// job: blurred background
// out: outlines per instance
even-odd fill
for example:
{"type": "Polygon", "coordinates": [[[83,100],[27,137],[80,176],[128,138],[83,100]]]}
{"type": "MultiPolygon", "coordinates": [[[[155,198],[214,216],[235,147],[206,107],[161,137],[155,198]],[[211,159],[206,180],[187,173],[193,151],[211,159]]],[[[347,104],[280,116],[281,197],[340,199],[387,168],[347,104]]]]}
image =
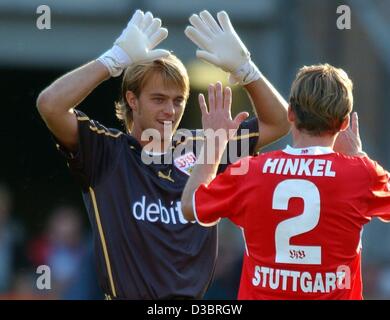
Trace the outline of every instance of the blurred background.
{"type": "MultiPolygon", "coordinates": [[[[390,131],[386,130],[390,117],[389,99],[390,95],[390,0],[195,0],[191,1],[165,0],[45,0],[0,0],[0,91],[1,95],[0,160],[0,298],[9,299],[99,299],[103,297],[97,287],[90,231],[79,188],[68,172],[65,162],[57,152],[48,132],[35,107],[35,101],[40,91],[62,74],[97,57],[111,46],[122,30],[135,9],[140,8],[162,18],[163,23],[169,30],[169,36],[162,46],[173,51],[188,66],[192,92],[182,124],[186,128],[197,128],[201,126],[196,98],[198,92],[204,91],[209,82],[226,79],[227,75],[195,58],[195,47],[185,36],[183,31],[191,14],[206,9],[213,13],[223,9],[228,12],[235,27],[259,68],[287,99],[290,85],[299,66],[327,62],[345,69],[354,81],[355,110],[359,113],[362,140],[365,151],[390,170],[390,131]],[[35,283],[37,266],[44,264],[51,266],[52,290],[37,291],[35,283]],[[338,30],[336,23],[339,16],[336,12],[339,5],[348,5],[352,13],[352,29],[338,30]],[[37,7],[44,4],[51,8],[51,30],[37,29],[37,7]]],[[[363,273],[365,299],[390,299],[390,226],[374,220],[363,231],[363,273]]],[[[243,248],[241,232],[228,221],[220,224],[220,252],[214,283],[206,295],[207,299],[235,299],[239,281],[243,248]]],[[[108,126],[121,128],[114,115],[114,102],[119,96],[120,79],[111,79],[100,86],[79,107],[90,116],[108,126]]],[[[241,88],[234,88],[234,112],[251,108],[246,94],[241,88]]],[[[267,149],[283,148],[291,140],[287,137],[267,149]]]]}

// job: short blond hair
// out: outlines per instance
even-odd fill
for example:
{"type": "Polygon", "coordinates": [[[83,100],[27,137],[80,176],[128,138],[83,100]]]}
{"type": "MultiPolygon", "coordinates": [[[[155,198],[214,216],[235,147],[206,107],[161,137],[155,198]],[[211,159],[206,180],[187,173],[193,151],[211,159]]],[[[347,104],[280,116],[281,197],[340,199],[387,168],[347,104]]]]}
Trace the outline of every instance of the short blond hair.
{"type": "Polygon", "coordinates": [[[171,54],[166,57],[154,61],[137,64],[129,67],[125,70],[122,81],[121,92],[121,98],[115,105],[116,114],[117,118],[123,122],[127,130],[130,130],[133,120],[132,110],[128,104],[126,98],[126,91],[132,91],[135,95],[138,98],[146,84],[155,74],[159,74],[162,78],[165,85],[179,88],[183,93],[184,98],[187,100],[189,95],[190,87],[188,74],[186,69],[182,62],[174,55],[171,54]]]}
{"type": "Polygon", "coordinates": [[[353,107],[353,83],[344,70],[332,66],[328,64],[321,64],[319,65],[305,66],[299,70],[291,88],[290,99],[290,105],[296,117],[295,124],[298,130],[304,130],[309,134],[317,136],[326,133],[333,135],[340,131],[341,126],[343,122],[351,112],[353,107]]]}

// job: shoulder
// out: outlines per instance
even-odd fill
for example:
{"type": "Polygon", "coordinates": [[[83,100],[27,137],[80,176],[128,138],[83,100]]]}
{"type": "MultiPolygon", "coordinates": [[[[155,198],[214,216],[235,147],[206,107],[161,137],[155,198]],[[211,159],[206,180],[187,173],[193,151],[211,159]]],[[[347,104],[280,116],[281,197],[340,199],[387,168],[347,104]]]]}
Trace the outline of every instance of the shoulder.
{"type": "Polygon", "coordinates": [[[242,179],[247,175],[255,170],[259,167],[259,163],[261,162],[261,158],[257,155],[258,156],[248,156],[244,157],[233,163],[229,165],[228,166],[225,172],[227,175],[236,176],[237,179],[242,179]]]}
{"type": "Polygon", "coordinates": [[[239,127],[239,130],[244,129],[249,129],[254,130],[252,129],[258,130],[259,128],[259,122],[257,118],[258,117],[250,117],[242,122],[239,127]]]}
{"type": "Polygon", "coordinates": [[[113,138],[118,138],[120,137],[125,134],[121,131],[117,129],[113,128],[108,128],[99,122],[95,120],[91,119],[84,113],[78,110],[74,110],[74,112],[76,116],[77,121],[82,123],[79,123],[86,127],[85,128],[94,133],[98,135],[102,135],[113,138]]]}
{"type": "Polygon", "coordinates": [[[387,180],[387,171],[382,168],[377,162],[371,159],[367,156],[350,156],[338,153],[335,153],[332,158],[333,164],[338,176],[344,179],[348,179],[351,185],[359,186],[365,188],[368,186],[372,186],[387,180]]]}
{"type": "Polygon", "coordinates": [[[242,122],[239,128],[238,128],[236,137],[232,140],[238,140],[236,141],[244,140],[248,140],[246,139],[257,141],[257,140],[259,136],[259,131],[258,120],[256,117],[252,117],[242,122]]]}
{"type": "Polygon", "coordinates": [[[383,168],[377,161],[371,159],[367,156],[362,156],[364,157],[358,157],[362,163],[373,179],[383,178],[384,177],[388,178],[388,171],[383,168]]]}
{"type": "Polygon", "coordinates": [[[346,155],[339,153],[335,153],[335,156],[338,162],[342,165],[349,169],[363,170],[371,174],[376,171],[379,170],[383,170],[383,168],[375,161],[371,159],[367,156],[352,156],[346,155]]]}

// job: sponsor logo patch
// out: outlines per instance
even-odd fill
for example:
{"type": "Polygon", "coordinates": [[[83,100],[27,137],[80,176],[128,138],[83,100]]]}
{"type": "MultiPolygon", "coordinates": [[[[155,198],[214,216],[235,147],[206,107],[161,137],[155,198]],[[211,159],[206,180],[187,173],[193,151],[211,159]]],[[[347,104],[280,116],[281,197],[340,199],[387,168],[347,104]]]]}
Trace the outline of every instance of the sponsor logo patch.
{"type": "Polygon", "coordinates": [[[193,152],[189,152],[179,157],[174,160],[174,164],[179,170],[188,175],[190,175],[195,165],[197,159],[193,152]]]}

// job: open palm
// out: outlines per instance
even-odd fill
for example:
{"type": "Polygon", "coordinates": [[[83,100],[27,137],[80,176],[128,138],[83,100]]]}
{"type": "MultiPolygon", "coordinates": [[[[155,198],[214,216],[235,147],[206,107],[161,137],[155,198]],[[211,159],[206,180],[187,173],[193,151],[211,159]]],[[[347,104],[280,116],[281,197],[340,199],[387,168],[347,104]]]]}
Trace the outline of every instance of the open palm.
{"type": "Polygon", "coordinates": [[[199,103],[202,115],[202,122],[203,128],[206,134],[209,132],[216,132],[220,130],[225,130],[227,139],[231,139],[235,134],[240,124],[250,115],[246,112],[241,112],[232,120],[231,113],[232,93],[230,88],[228,87],[223,88],[221,83],[217,82],[215,85],[211,84],[208,88],[208,108],[203,94],[199,94],[199,103]]]}
{"type": "Polygon", "coordinates": [[[362,143],[360,138],[359,129],[358,116],[355,111],[352,115],[350,126],[344,131],[340,132],[335,142],[334,147],[334,151],[348,155],[355,156],[361,155],[365,152],[362,151],[362,143]]]}

